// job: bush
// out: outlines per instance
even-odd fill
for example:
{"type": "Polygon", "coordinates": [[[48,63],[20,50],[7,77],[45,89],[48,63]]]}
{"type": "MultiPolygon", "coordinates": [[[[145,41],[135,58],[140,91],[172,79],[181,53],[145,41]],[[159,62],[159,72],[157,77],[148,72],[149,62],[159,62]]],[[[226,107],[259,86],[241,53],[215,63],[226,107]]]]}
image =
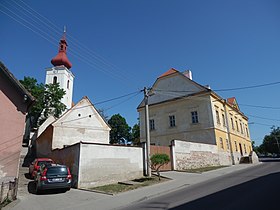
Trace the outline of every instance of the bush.
{"type": "Polygon", "coordinates": [[[160,169],[163,165],[168,164],[168,163],[170,160],[169,156],[166,154],[155,154],[153,155],[152,155],[150,159],[151,163],[151,168],[156,171],[159,179],[160,181],[160,169]]]}

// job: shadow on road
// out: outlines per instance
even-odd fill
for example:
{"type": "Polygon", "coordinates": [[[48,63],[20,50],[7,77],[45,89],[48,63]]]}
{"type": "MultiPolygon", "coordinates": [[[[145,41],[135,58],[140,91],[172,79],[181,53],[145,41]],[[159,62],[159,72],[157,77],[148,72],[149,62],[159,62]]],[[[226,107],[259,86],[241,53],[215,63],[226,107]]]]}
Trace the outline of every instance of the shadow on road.
{"type": "Polygon", "coordinates": [[[212,210],[229,210],[244,209],[251,210],[249,209],[258,210],[262,210],[267,209],[274,210],[279,209],[279,202],[280,180],[280,173],[274,173],[247,182],[212,194],[204,197],[181,205],[170,209],[173,210],[195,210],[199,209],[212,210]]]}

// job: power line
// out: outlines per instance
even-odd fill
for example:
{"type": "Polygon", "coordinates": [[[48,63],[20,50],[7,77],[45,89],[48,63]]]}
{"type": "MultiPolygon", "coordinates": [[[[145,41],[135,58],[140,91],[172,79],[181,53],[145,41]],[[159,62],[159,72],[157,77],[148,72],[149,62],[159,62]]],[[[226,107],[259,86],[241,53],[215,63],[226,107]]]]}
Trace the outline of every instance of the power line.
{"type": "Polygon", "coordinates": [[[141,93],[142,92],[137,92],[137,93],[127,99],[120,102],[108,108],[105,108],[104,111],[106,111],[120,105],[121,104],[122,104],[135,97],[141,93]]]}
{"type": "MultiPolygon", "coordinates": [[[[136,91],[123,95],[113,98],[98,102],[92,104],[94,105],[94,106],[98,104],[101,104],[109,102],[116,100],[120,100],[119,99],[133,95],[132,97],[134,97],[134,94],[139,95],[137,94],[141,93],[141,91],[136,91]]],[[[80,109],[91,106],[92,105],[85,105],[87,106],[75,107],[77,108],[72,108],[72,110],[79,109],[80,109]]]]}
{"type": "Polygon", "coordinates": [[[266,106],[255,105],[243,104],[238,103],[238,105],[242,106],[253,107],[257,108],[270,109],[276,109],[276,110],[280,109],[280,107],[276,107],[266,106]]]}
{"type": "MultiPolygon", "coordinates": [[[[255,85],[243,87],[239,87],[223,89],[213,89],[212,91],[218,92],[225,91],[227,91],[242,90],[247,89],[258,88],[268,86],[280,84],[280,81],[275,82],[263,84],[255,85]]],[[[187,93],[192,92],[190,93],[195,93],[194,91],[184,90],[168,90],[158,89],[154,89],[154,91],[168,92],[175,93],[187,93]]]]}
{"type": "Polygon", "coordinates": [[[280,119],[275,119],[263,117],[253,115],[247,114],[247,116],[248,116],[261,119],[275,121],[280,121],[280,119]]]}
{"type": "Polygon", "coordinates": [[[103,101],[102,101],[95,103],[95,105],[109,102],[115,100],[116,100],[129,96],[133,94],[137,94],[136,93],[138,94],[142,92],[140,91],[135,91],[135,92],[127,94],[114,98],[103,101]]]}
{"type": "Polygon", "coordinates": [[[252,125],[259,125],[271,127],[276,126],[277,127],[279,126],[266,124],[263,123],[253,122],[249,124],[252,125]]]}
{"type": "MultiPolygon", "coordinates": [[[[28,18],[33,17],[31,21],[37,23],[40,27],[43,24],[47,26],[49,29],[58,34],[62,34],[59,31],[59,27],[57,26],[45,17],[33,9],[28,5],[24,2],[20,0],[25,6],[19,4],[13,0],[15,2],[12,6],[17,10],[16,14],[5,6],[3,7],[18,18],[17,19],[6,12],[2,10],[0,10],[2,12],[14,20],[30,30],[55,45],[57,45],[53,42],[48,39],[57,40],[57,38],[54,38],[49,32],[45,32],[45,28],[41,29],[26,19],[20,17],[24,15],[28,18]],[[19,9],[14,5],[18,5],[19,9]],[[24,22],[26,23],[22,23],[22,19],[24,22]],[[29,15],[26,14],[28,11],[29,15]],[[40,22],[36,21],[39,20],[40,22]],[[55,28],[51,27],[54,26],[55,28]]],[[[78,52],[80,51],[76,49],[72,51],[70,47],[69,53],[83,62],[94,68],[107,74],[111,77],[116,78],[125,82],[124,84],[127,84],[132,81],[125,76],[130,74],[124,74],[120,71],[116,72],[116,67],[109,63],[103,58],[92,51],[88,48],[85,51],[85,47],[81,47],[81,43],[77,44],[74,42],[78,42],[78,40],[72,41],[73,37],[68,34],[69,38],[70,37],[68,41],[72,42],[76,46],[85,52],[84,54],[78,52]]]]}
{"type": "Polygon", "coordinates": [[[218,92],[225,91],[229,91],[240,90],[249,89],[262,87],[274,85],[280,84],[280,81],[276,82],[269,83],[250,86],[240,87],[232,88],[224,89],[220,89],[212,90],[218,92]]]}

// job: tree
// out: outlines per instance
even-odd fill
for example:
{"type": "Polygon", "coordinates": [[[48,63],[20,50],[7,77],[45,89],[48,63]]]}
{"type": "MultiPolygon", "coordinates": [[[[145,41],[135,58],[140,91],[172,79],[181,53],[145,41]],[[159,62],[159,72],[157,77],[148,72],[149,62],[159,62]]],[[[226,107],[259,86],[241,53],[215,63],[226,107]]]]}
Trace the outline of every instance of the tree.
{"type": "Polygon", "coordinates": [[[118,144],[125,140],[130,140],[131,138],[130,129],[131,131],[131,129],[126,122],[125,118],[123,117],[119,114],[115,114],[109,119],[108,123],[111,127],[110,136],[110,144],[114,144],[118,143],[118,144]]]}
{"type": "Polygon", "coordinates": [[[140,128],[139,123],[138,123],[134,125],[132,129],[131,135],[133,144],[135,145],[139,145],[140,143],[140,128]]]}
{"type": "Polygon", "coordinates": [[[272,127],[272,129],[270,135],[266,135],[263,140],[263,142],[260,146],[259,149],[265,153],[270,153],[274,154],[276,153],[280,154],[280,128],[278,127],[272,127]]]}
{"type": "Polygon", "coordinates": [[[157,173],[159,179],[160,181],[160,169],[163,165],[167,164],[170,160],[169,156],[166,154],[158,154],[160,153],[152,155],[150,159],[151,163],[151,169],[155,170],[157,173]]]}
{"type": "Polygon", "coordinates": [[[43,83],[38,84],[36,79],[34,78],[28,77],[24,77],[24,79],[20,81],[23,86],[36,98],[36,100],[34,104],[27,114],[27,120],[30,124],[31,129],[39,127],[50,115],[54,115],[55,117],[59,117],[66,108],[66,107],[61,101],[65,93],[64,89],[59,88],[59,84],[45,84],[47,85],[41,84],[43,83]]]}

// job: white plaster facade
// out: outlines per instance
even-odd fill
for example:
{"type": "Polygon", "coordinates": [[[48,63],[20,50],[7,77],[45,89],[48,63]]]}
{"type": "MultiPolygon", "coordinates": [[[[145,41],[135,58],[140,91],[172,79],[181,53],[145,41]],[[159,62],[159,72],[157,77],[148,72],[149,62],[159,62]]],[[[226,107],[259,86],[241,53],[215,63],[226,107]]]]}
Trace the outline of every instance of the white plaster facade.
{"type": "MultiPolygon", "coordinates": [[[[48,127],[38,136],[37,141],[44,142],[48,142],[51,146],[52,149],[58,149],[72,145],[81,141],[96,143],[109,144],[109,137],[110,127],[101,116],[87,97],[85,97],[81,100],[73,107],[58,119],[50,124],[49,126],[52,126],[52,132],[48,127]],[[51,134],[46,135],[47,132],[51,132],[51,134]]],[[[39,150],[44,150],[44,148],[40,148],[40,144],[37,143],[37,152],[43,152],[39,150]]]]}
{"type": "Polygon", "coordinates": [[[48,68],[46,70],[46,77],[45,84],[48,84],[59,83],[60,87],[61,88],[65,90],[65,94],[61,100],[61,102],[65,104],[68,110],[69,109],[72,107],[73,88],[74,80],[74,76],[73,74],[67,67],[63,66],[54,66],[56,67],[48,68]]]}

